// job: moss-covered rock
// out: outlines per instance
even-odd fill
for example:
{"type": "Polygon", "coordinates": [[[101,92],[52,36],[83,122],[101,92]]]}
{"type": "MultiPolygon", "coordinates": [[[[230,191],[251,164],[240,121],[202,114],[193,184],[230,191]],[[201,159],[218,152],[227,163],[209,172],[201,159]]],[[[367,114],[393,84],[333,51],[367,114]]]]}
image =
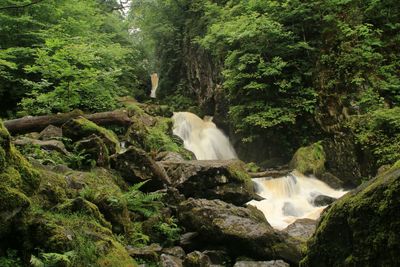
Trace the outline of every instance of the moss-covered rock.
{"type": "Polygon", "coordinates": [[[400,214],[399,210],[400,204],[400,160],[391,169],[346,195],[334,203],[323,215],[315,233],[309,242],[306,256],[302,261],[301,266],[400,266],[400,260],[398,254],[400,247],[400,214]]]}
{"type": "Polygon", "coordinates": [[[331,168],[334,166],[344,166],[343,160],[348,158],[343,153],[338,156],[338,149],[328,147],[329,142],[325,141],[323,142],[318,142],[306,147],[299,148],[295,153],[289,165],[290,168],[295,169],[306,175],[313,175],[333,188],[354,187],[359,181],[355,178],[360,176],[349,175],[345,172],[338,172],[331,168]],[[331,173],[331,171],[344,175],[339,177],[331,173]]]}
{"type": "Polygon", "coordinates": [[[321,144],[319,143],[315,143],[309,146],[299,148],[294,155],[290,163],[290,167],[297,170],[302,173],[307,175],[308,174],[312,174],[316,176],[320,176],[321,174],[325,172],[325,153],[321,144]]]}
{"type": "Polygon", "coordinates": [[[237,205],[242,205],[251,200],[254,195],[254,190],[251,178],[245,170],[245,164],[238,160],[204,161],[191,160],[193,161],[180,161],[176,162],[168,161],[160,163],[164,168],[171,179],[171,184],[177,188],[183,194],[187,197],[193,197],[211,199],[219,199],[237,205]]]}
{"type": "Polygon", "coordinates": [[[115,133],[111,131],[99,126],[83,117],[78,117],[80,118],[73,119],[69,121],[62,126],[63,135],[70,138],[74,141],[78,141],[82,139],[90,136],[94,134],[102,139],[106,145],[108,149],[110,154],[114,154],[120,150],[120,146],[118,138],[115,133]]]}
{"type": "Polygon", "coordinates": [[[18,217],[18,215],[29,207],[31,202],[29,198],[38,188],[40,181],[39,174],[25,158],[18,151],[11,142],[11,137],[1,121],[0,122],[0,185],[0,236],[7,232],[14,219],[18,217]]]}
{"type": "Polygon", "coordinates": [[[162,168],[143,150],[137,147],[131,146],[125,152],[114,155],[111,158],[111,163],[114,168],[119,171],[126,180],[131,183],[136,183],[141,182],[147,180],[151,180],[146,184],[146,188],[150,188],[155,190],[164,188],[164,184],[170,184],[169,179],[163,168],[162,168]]]}

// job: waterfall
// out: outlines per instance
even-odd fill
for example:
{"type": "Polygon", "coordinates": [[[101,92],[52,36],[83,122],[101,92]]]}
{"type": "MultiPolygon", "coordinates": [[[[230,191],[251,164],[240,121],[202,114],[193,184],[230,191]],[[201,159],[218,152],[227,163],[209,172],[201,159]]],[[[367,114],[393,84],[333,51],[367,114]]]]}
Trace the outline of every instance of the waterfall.
{"type": "Polygon", "coordinates": [[[346,191],[333,189],[323,182],[313,177],[308,177],[294,170],[293,172],[283,177],[273,179],[263,178],[252,179],[257,185],[258,192],[257,193],[265,199],[261,201],[252,200],[249,204],[254,205],[264,213],[268,221],[274,228],[282,230],[297,219],[301,218],[318,219],[321,213],[327,206],[317,207],[313,206],[313,201],[317,196],[322,195],[328,196],[334,198],[338,198],[344,195],[346,191]]]}
{"type": "Polygon", "coordinates": [[[159,79],[158,74],[156,73],[152,73],[151,75],[151,79],[152,87],[150,97],[152,98],[156,98],[156,92],[158,87],[159,79]]]}
{"type": "Polygon", "coordinates": [[[227,137],[216,126],[212,121],[212,118],[208,117],[203,120],[194,114],[189,112],[175,112],[172,118],[174,123],[173,133],[181,138],[184,142],[184,147],[193,152],[198,160],[204,160],[233,159],[237,158],[236,154],[227,137]]]}
{"type": "MultiPolygon", "coordinates": [[[[265,199],[258,201],[254,200],[249,202],[263,212],[269,223],[276,229],[282,230],[297,219],[304,218],[317,219],[327,206],[317,207],[312,204],[316,196],[322,195],[334,198],[338,198],[345,194],[345,191],[333,189],[321,181],[313,177],[307,177],[296,171],[294,171],[286,176],[278,178],[257,178],[253,179],[257,193],[265,199]]],[[[237,158],[236,154],[228,139],[216,126],[210,118],[201,119],[194,114],[187,112],[175,112],[172,118],[174,122],[173,133],[181,138],[184,142],[184,147],[193,152],[198,160],[207,160],[230,159],[237,158]]]]}

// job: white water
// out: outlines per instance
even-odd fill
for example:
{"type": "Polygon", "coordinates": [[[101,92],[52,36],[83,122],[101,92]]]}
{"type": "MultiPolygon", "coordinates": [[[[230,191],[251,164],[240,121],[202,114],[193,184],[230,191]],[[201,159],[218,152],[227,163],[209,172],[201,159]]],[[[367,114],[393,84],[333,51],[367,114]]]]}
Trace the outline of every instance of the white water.
{"type": "Polygon", "coordinates": [[[156,98],[156,92],[158,87],[159,79],[158,74],[156,73],[152,73],[151,75],[151,79],[152,87],[150,97],[152,98],[156,98]]]}
{"type": "Polygon", "coordinates": [[[174,124],[173,133],[181,138],[184,142],[184,147],[193,152],[198,160],[207,160],[230,159],[237,158],[236,154],[227,137],[216,126],[212,121],[210,117],[203,120],[194,114],[187,112],[175,112],[172,118],[173,118],[174,124]]]}
{"type": "Polygon", "coordinates": [[[319,195],[325,195],[335,198],[339,198],[347,192],[340,190],[333,189],[321,181],[315,178],[306,176],[296,171],[294,171],[286,176],[274,179],[262,178],[252,179],[256,184],[259,195],[266,199],[259,201],[252,200],[249,204],[254,205],[264,213],[269,223],[275,228],[280,230],[285,228],[296,220],[300,218],[318,219],[321,212],[327,207],[316,207],[312,205],[313,199],[319,195]]]}
{"type": "MultiPolygon", "coordinates": [[[[319,195],[325,195],[335,198],[339,198],[347,192],[340,190],[336,190],[331,188],[323,182],[312,177],[307,177],[296,171],[295,171],[283,177],[273,179],[269,178],[259,178],[253,179],[259,195],[266,199],[259,201],[250,201],[249,204],[253,205],[262,211],[270,224],[275,228],[281,230],[285,228],[299,218],[317,219],[325,207],[316,207],[311,204],[313,199],[319,195]]],[[[228,139],[216,126],[209,118],[202,119],[194,114],[187,112],[178,112],[173,115],[174,126],[173,133],[183,139],[185,148],[193,152],[198,160],[206,160],[229,159],[237,158],[236,154],[228,139]]]]}

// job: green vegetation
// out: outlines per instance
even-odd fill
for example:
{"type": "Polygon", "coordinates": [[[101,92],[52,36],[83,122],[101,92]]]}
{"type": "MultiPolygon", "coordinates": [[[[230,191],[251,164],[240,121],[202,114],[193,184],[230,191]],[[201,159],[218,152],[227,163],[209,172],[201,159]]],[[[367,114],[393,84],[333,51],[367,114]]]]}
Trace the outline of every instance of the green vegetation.
{"type": "MultiPolygon", "coordinates": [[[[141,45],[137,43],[137,38],[130,31],[133,22],[118,11],[119,5],[117,1],[105,1],[91,0],[87,1],[71,0],[56,1],[52,0],[39,2],[22,8],[6,8],[0,10],[1,37],[0,46],[0,99],[8,99],[0,109],[0,114],[4,114],[18,110],[20,115],[35,115],[69,111],[77,108],[87,111],[101,111],[113,109],[117,106],[116,96],[132,93],[139,96],[144,94],[148,75],[141,45]]],[[[18,6],[30,1],[4,0],[1,4],[0,8],[18,6]]]]}

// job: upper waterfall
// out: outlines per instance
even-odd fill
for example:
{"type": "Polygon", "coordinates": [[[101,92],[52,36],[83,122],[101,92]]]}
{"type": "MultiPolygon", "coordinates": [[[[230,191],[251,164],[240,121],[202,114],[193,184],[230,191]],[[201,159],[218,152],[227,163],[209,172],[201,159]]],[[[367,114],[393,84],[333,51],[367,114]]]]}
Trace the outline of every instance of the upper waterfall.
{"type": "Polygon", "coordinates": [[[184,147],[193,152],[198,160],[207,160],[230,159],[235,159],[237,156],[234,149],[230,143],[228,138],[224,135],[222,131],[217,128],[210,118],[205,118],[204,120],[192,113],[188,112],[175,112],[172,118],[174,122],[173,133],[181,138],[184,142],[184,147]]]}

